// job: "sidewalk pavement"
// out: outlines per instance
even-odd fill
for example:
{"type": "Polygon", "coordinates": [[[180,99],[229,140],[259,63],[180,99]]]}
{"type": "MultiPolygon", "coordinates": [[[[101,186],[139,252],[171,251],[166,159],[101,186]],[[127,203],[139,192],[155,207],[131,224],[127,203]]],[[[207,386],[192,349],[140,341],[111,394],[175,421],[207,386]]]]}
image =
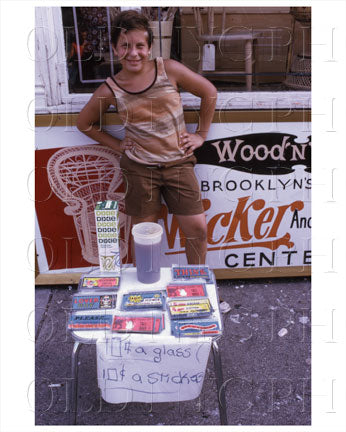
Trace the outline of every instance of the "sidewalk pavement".
{"type": "MultiPolygon", "coordinates": [[[[223,315],[224,325],[224,334],[219,343],[221,355],[229,425],[309,425],[311,421],[311,303],[310,278],[283,278],[239,280],[218,280],[219,296],[230,304],[231,311],[223,315]]],[[[36,425],[68,425],[70,420],[68,409],[69,380],[71,376],[71,355],[74,342],[66,329],[66,315],[71,303],[71,296],[76,292],[77,285],[36,287],[36,313],[35,320],[36,342],[36,425]]],[[[97,386],[95,345],[82,345],[79,357],[78,411],[77,425],[219,425],[220,421],[213,358],[211,353],[201,394],[196,400],[182,402],[147,404],[141,403],[119,404],[109,404],[102,400],[97,386]]]]}

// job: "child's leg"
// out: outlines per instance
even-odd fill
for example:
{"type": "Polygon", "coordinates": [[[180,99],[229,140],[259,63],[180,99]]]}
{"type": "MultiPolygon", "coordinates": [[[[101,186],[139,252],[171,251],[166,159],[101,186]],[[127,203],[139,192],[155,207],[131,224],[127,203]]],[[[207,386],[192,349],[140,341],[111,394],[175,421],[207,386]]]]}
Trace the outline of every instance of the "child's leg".
{"type": "Polygon", "coordinates": [[[197,265],[201,264],[205,264],[206,259],[207,247],[207,228],[205,215],[203,212],[202,214],[192,215],[175,215],[177,219],[181,229],[186,237],[186,245],[185,247],[188,264],[193,264],[197,265]]]}

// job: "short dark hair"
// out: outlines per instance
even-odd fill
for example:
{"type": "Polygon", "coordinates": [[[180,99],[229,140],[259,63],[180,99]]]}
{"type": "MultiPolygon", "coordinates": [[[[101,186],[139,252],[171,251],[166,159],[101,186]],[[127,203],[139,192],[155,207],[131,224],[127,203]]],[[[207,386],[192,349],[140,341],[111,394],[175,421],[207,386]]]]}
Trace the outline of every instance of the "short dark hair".
{"type": "Polygon", "coordinates": [[[142,14],[134,10],[127,10],[118,14],[112,24],[111,42],[116,46],[120,35],[124,29],[125,33],[132,30],[142,30],[147,31],[148,35],[148,45],[150,49],[153,39],[153,34],[149,24],[149,20],[142,14]]]}

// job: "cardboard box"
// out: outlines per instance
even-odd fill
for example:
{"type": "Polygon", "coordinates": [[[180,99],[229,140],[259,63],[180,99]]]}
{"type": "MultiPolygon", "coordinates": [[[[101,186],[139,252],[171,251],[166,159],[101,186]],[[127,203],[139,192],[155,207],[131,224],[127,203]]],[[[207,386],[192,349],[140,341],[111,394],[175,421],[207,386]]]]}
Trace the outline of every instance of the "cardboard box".
{"type": "Polygon", "coordinates": [[[119,223],[118,202],[116,201],[106,200],[108,201],[98,202],[95,209],[95,215],[97,239],[100,267],[100,271],[107,272],[120,273],[121,264],[120,262],[119,235],[120,227],[119,223]]]}

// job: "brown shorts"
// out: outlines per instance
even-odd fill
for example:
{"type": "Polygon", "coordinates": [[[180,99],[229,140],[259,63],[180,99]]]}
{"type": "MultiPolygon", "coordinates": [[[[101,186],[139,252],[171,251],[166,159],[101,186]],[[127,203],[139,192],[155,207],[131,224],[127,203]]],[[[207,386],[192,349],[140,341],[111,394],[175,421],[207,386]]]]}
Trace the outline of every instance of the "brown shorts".
{"type": "Polygon", "coordinates": [[[167,164],[152,166],[137,163],[124,154],[121,157],[120,165],[126,190],[125,197],[125,201],[126,213],[131,216],[144,217],[156,214],[161,210],[161,197],[162,195],[168,207],[170,213],[181,215],[194,215],[203,213],[204,209],[202,203],[199,185],[194,172],[194,166],[196,163],[196,157],[193,155],[173,165],[167,164]]]}

